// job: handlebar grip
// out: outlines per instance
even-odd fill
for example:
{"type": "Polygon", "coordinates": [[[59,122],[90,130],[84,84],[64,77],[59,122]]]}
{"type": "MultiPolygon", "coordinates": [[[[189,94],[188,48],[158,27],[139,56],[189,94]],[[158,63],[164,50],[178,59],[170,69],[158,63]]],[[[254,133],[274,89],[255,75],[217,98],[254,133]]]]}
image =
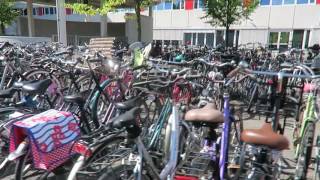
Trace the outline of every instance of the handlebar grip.
{"type": "Polygon", "coordinates": [[[240,69],[240,67],[238,67],[236,68],[230,72],[227,76],[227,78],[231,78],[235,76],[239,73],[240,69]]]}

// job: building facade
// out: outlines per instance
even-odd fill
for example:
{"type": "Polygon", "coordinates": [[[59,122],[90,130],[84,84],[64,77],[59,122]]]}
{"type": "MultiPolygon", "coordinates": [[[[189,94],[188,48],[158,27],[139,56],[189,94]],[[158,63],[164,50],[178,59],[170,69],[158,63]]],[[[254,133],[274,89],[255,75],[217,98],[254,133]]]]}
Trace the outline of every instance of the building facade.
{"type": "MultiPolygon", "coordinates": [[[[304,48],[320,42],[320,0],[260,0],[259,6],[249,19],[243,20],[232,26],[229,35],[230,39],[228,44],[233,46],[242,45],[249,43],[259,43],[273,49],[285,49],[293,47],[296,48],[304,48]]],[[[225,30],[221,27],[214,27],[206,23],[206,19],[202,19],[205,15],[204,6],[205,0],[164,0],[153,8],[154,12],[153,29],[153,39],[159,43],[170,44],[179,44],[177,43],[196,45],[207,45],[213,47],[223,42],[225,37],[225,30]]]]}
{"type": "MultiPolygon", "coordinates": [[[[234,46],[243,45],[249,43],[259,43],[272,49],[279,50],[290,48],[305,48],[320,43],[320,0],[260,0],[258,7],[249,19],[242,20],[237,24],[233,25],[229,34],[229,40],[228,44],[234,46]]],[[[205,0],[163,0],[153,7],[152,19],[147,9],[141,13],[144,15],[143,24],[143,34],[147,43],[151,38],[158,43],[175,45],[179,44],[204,45],[214,47],[224,42],[225,36],[225,31],[223,27],[213,27],[202,18],[205,16],[205,0]]],[[[85,40],[91,37],[106,36],[130,36],[130,42],[135,41],[136,31],[136,26],[133,19],[129,20],[125,18],[127,13],[134,13],[134,9],[120,9],[109,13],[105,19],[98,15],[94,16],[87,16],[74,13],[71,8],[66,10],[68,42],[75,41],[76,36],[80,42],[82,36],[85,40]],[[102,25],[101,21],[107,21],[102,25]],[[106,30],[103,34],[102,29],[106,30]]],[[[56,22],[56,10],[55,6],[51,6],[33,3],[33,16],[35,20],[35,36],[48,37],[55,37],[57,33],[56,22]]],[[[15,8],[19,10],[21,15],[13,25],[7,29],[8,35],[27,36],[27,14],[25,2],[17,2],[15,8]]]]}

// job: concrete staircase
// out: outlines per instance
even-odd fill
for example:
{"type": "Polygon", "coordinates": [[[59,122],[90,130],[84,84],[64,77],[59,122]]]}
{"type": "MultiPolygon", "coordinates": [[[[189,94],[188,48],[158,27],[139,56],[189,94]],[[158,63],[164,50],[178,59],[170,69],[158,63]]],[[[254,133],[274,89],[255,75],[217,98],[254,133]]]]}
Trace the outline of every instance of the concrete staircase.
{"type": "Polygon", "coordinates": [[[103,55],[108,56],[106,57],[111,57],[112,53],[112,49],[113,43],[115,39],[115,37],[107,37],[103,38],[94,38],[90,39],[89,47],[92,52],[97,51],[101,51],[103,55]]]}

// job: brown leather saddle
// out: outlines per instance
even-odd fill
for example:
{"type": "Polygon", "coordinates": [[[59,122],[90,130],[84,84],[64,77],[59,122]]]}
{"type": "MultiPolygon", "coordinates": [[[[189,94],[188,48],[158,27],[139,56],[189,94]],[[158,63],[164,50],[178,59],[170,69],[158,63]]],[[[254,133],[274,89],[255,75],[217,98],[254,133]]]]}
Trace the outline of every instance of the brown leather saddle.
{"type": "Polygon", "coordinates": [[[262,127],[259,129],[250,129],[244,130],[241,134],[241,140],[246,143],[251,144],[260,145],[264,145],[270,147],[270,148],[280,150],[289,149],[289,142],[287,138],[285,136],[275,133],[272,128],[270,123],[264,123],[262,127]]]}
{"type": "Polygon", "coordinates": [[[222,123],[224,122],[224,118],[222,113],[216,109],[216,108],[215,104],[211,103],[209,103],[202,108],[189,110],[185,115],[185,121],[196,123],[213,124],[217,124],[222,123]]]}

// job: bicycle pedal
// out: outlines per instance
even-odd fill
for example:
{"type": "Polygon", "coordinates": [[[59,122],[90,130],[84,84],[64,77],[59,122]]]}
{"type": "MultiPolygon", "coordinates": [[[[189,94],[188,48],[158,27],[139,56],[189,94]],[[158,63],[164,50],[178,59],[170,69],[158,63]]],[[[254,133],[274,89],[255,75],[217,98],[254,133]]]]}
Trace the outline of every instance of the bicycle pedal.
{"type": "Polygon", "coordinates": [[[240,169],[240,165],[234,164],[230,164],[229,166],[228,164],[228,169],[240,169]]]}

